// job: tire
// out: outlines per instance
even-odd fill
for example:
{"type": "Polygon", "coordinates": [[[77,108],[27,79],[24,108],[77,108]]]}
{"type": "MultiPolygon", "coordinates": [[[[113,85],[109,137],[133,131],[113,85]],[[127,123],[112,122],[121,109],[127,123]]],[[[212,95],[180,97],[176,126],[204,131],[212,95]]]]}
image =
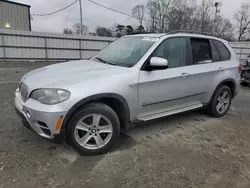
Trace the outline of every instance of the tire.
{"type": "Polygon", "coordinates": [[[70,122],[69,126],[69,140],[72,145],[80,154],[85,155],[95,155],[107,153],[111,148],[113,148],[119,138],[120,134],[120,124],[119,119],[113,109],[106,105],[101,103],[92,103],[82,108],[80,111],[79,111],[74,114],[70,122]]]}
{"type": "Polygon", "coordinates": [[[225,115],[228,111],[230,107],[232,98],[232,93],[231,89],[227,86],[225,85],[223,85],[219,87],[215,92],[210,103],[208,110],[207,109],[208,114],[212,116],[213,117],[221,117],[225,115]],[[222,100],[223,94],[226,93],[227,93],[225,100],[222,100]],[[220,106],[219,103],[223,103],[223,105],[220,106]],[[223,106],[224,105],[225,108],[224,111],[222,106],[223,106]],[[220,99],[219,97],[220,95],[220,99]]]}

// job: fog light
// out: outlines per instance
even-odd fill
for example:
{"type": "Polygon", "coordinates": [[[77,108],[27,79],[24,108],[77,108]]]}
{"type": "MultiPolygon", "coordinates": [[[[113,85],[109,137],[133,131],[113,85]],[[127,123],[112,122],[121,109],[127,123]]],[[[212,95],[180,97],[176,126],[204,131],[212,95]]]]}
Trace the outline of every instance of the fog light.
{"type": "Polygon", "coordinates": [[[26,114],[29,119],[31,118],[31,114],[30,110],[27,110],[26,114]]]}

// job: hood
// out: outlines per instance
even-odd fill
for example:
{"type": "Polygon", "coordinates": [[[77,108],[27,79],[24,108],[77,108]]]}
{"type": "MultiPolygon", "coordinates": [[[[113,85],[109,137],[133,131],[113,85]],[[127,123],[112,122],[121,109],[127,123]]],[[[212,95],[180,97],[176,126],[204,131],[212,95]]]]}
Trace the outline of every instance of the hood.
{"type": "Polygon", "coordinates": [[[24,82],[30,89],[43,88],[64,88],[68,85],[77,84],[77,83],[87,81],[92,79],[96,79],[123,73],[128,69],[124,67],[115,66],[88,60],[80,60],[78,61],[74,61],[52,65],[37,69],[28,73],[22,78],[21,82],[24,82]]]}

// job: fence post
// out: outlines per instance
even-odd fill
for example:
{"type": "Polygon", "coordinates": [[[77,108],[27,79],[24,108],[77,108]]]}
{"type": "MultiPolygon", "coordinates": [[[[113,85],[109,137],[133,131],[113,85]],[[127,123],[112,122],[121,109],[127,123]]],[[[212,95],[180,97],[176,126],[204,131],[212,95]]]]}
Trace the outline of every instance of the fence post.
{"type": "Polygon", "coordinates": [[[80,59],[82,59],[82,55],[81,51],[82,47],[81,46],[81,41],[82,41],[80,37],[79,44],[80,55],[80,59]]]}
{"type": "Polygon", "coordinates": [[[47,37],[45,35],[44,39],[45,45],[45,58],[47,64],[48,58],[47,45],[47,37]]]}
{"type": "Polygon", "coordinates": [[[1,33],[2,43],[3,52],[4,62],[6,62],[6,52],[4,39],[4,35],[5,34],[1,33]]]}

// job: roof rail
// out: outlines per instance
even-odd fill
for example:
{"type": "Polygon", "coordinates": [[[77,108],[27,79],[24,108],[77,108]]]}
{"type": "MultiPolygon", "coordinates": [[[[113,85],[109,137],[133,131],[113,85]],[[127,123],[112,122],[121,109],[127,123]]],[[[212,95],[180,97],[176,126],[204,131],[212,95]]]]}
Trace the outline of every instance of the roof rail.
{"type": "Polygon", "coordinates": [[[197,34],[209,36],[213,36],[217,37],[217,35],[215,34],[210,33],[206,32],[195,31],[185,30],[174,30],[166,33],[167,35],[171,34],[184,33],[197,34]]]}

